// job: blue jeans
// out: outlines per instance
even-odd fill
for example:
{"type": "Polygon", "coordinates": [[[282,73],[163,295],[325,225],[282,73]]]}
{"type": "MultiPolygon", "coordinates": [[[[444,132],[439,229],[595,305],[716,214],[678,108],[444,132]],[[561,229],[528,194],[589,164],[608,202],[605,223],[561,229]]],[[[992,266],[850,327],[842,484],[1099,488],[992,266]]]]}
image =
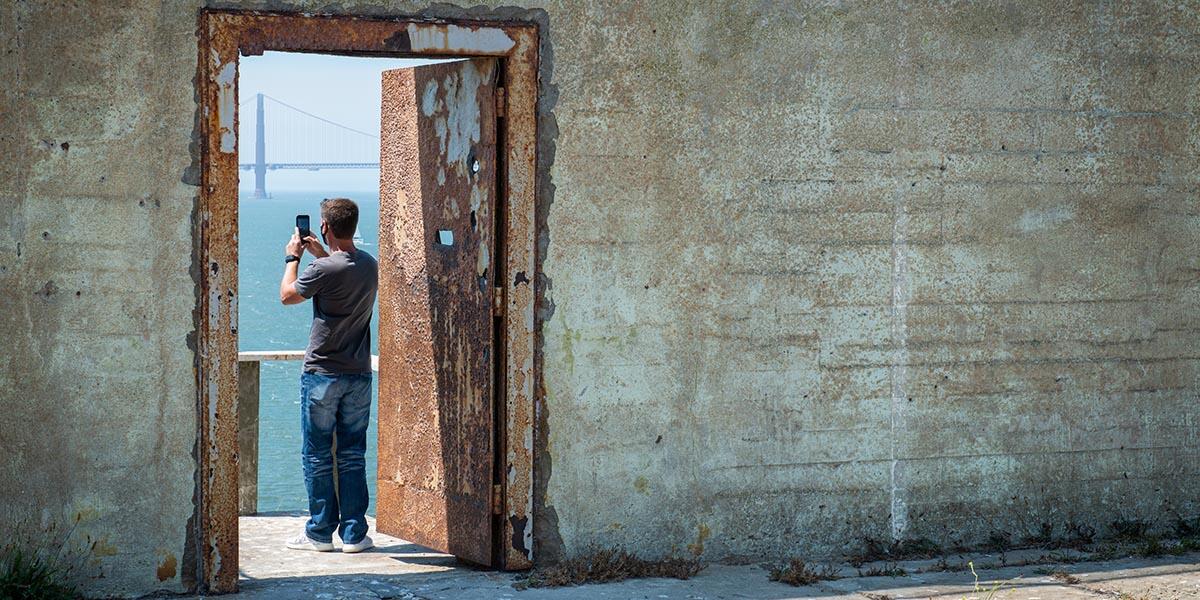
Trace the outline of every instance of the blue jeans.
{"type": "Polygon", "coordinates": [[[358,543],[366,535],[368,527],[365,515],[369,502],[365,476],[365,461],[366,433],[370,414],[372,374],[348,374],[333,376],[304,372],[301,376],[301,405],[302,461],[306,488],[309,500],[310,518],[306,525],[307,536],[319,542],[330,543],[336,529],[344,543],[358,543]],[[336,496],[334,490],[332,444],[335,430],[337,435],[337,451],[338,487],[336,496]]]}

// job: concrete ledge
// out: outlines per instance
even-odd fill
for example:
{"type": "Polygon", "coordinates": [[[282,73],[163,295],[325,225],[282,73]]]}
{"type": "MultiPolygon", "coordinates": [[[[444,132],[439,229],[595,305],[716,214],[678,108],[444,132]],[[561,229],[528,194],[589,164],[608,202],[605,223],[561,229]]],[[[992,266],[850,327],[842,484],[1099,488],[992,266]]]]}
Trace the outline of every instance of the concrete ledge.
{"type": "Polygon", "coordinates": [[[303,350],[288,350],[284,351],[260,351],[238,352],[238,362],[286,361],[293,360],[303,360],[305,353],[303,350]]]}
{"type": "MultiPolygon", "coordinates": [[[[238,353],[238,362],[244,362],[283,361],[304,360],[305,351],[301,350],[285,350],[283,351],[250,351],[238,353]]],[[[378,372],[379,359],[378,355],[371,355],[371,367],[373,372],[378,372]]]]}

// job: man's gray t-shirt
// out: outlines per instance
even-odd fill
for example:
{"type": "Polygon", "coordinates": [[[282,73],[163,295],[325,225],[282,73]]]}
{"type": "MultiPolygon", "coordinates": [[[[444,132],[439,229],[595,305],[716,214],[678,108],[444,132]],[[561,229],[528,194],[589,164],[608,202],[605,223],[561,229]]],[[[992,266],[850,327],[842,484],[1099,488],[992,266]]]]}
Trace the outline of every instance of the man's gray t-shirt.
{"type": "Polygon", "coordinates": [[[352,252],[335,252],[326,257],[316,258],[295,281],[294,288],[303,297],[313,299],[313,318],[304,366],[305,371],[328,375],[371,373],[370,334],[370,323],[377,290],[377,260],[366,252],[358,249],[352,252]]]}

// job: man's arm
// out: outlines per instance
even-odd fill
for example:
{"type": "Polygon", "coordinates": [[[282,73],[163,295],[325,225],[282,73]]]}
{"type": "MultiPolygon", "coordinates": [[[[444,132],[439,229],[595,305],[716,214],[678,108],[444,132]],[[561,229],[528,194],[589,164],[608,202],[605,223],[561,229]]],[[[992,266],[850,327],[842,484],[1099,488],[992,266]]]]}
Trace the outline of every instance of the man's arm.
{"type": "Polygon", "coordinates": [[[286,264],[280,288],[280,299],[283,305],[292,305],[301,303],[307,299],[295,291],[294,284],[298,275],[298,267],[299,261],[294,261],[286,264]]]}
{"type": "MultiPolygon", "coordinates": [[[[285,263],[284,272],[280,286],[280,299],[283,305],[292,305],[302,303],[306,298],[297,292],[294,285],[298,275],[299,260],[285,263]]],[[[303,243],[300,239],[297,229],[285,247],[286,255],[301,257],[303,253],[303,243]]]]}

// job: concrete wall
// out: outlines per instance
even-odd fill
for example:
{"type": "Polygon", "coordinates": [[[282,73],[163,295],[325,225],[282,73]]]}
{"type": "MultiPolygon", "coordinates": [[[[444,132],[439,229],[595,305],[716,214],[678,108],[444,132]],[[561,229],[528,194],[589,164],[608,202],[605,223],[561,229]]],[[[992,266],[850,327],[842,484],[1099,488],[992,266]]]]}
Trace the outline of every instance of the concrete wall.
{"type": "MultiPolygon", "coordinates": [[[[1020,537],[1048,523],[1086,522],[1100,529],[1116,518],[1170,519],[1200,512],[1194,490],[1200,486],[1197,213],[1200,88],[1200,6],[1165,2],[958,4],[646,2],[539,3],[548,34],[542,108],[553,112],[540,147],[553,184],[545,187],[544,403],[535,536],[542,559],[616,543],[649,556],[692,552],[707,560],[823,555],[858,546],[863,538],[932,538],[943,544],[980,542],[995,528],[1020,537]]],[[[0,78],[0,165],[0,446],[3,450],[0,490],[5,522],[64,520],[86,512],[86,531],[107,543],[89,588],[97,593],[184,589],[195,468],[192,239],[192,155],[197,4],[144,2],[109,8],[36,2],[0,6],[0,78]]],[[[451,5],[361,2],[268,5],[369,14],[466,15],[451,5]]]]}
{"type": "Polygon", "coordinates": [[[545,325],[545,385],[552,473],[546,494],[566,550],[591,542],[626,545],[646,552],[693,551],[707,558],[820,554],[861,544],[861,537],[931,538],[943,544],[983,542],[994,527],[1021,539],[1042,525],[1082,521],[1102,531],[1117,517],[1158,519],[1200,512],[1198,313],[1200,43],[1200,7],[1154,3],[908,3],[906,10],[875,3],[709,3],[686,8],[649,2],[551,16],[559,131],[545,273],[552,281],[553,316],[545,325]]]}
{"type": "Polygon", "coordinates": [[[193,508],[196,391],[189,337],[193,331],[192,226],[195,188],[180,181],[192,161],[189,151],[194,119],[195,19],[192,9],[160,7],[152,3],[100,10],[95,3],[0,2],[0,263],[0,474],[0,517],[6,542],[20,534],[42,544],[41,530],[79,524],[71,539],[81,546],[98,539],[94,563],[85,565],[90,591],[97,594],[183,590],[187,527],[193,508]]]}

